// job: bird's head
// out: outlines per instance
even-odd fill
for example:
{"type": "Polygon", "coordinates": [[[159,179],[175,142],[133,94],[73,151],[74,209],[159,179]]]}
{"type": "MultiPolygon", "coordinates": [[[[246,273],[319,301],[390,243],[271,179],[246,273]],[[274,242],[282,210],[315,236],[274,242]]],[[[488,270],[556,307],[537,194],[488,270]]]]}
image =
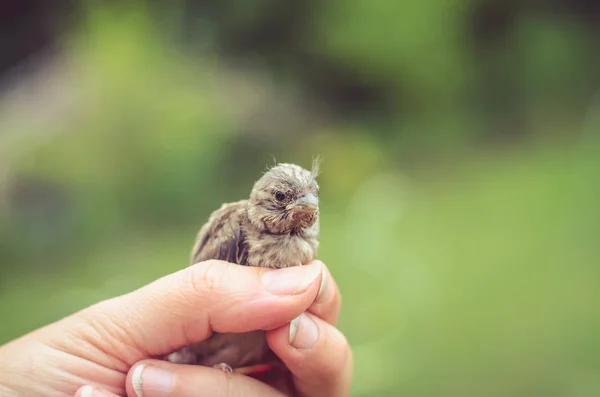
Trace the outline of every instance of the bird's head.
{"type": "Polygon", "coordinates": [[[305,228],[310,228],[318,221],[319,201],[319,187],[316,181],[316,177],[318,173],[318,162],[314,162],[312,172],[294,164],[281,163],[269,169],[255,184],[251,193],[249,201],[248,216],[255,227],[273,234],[286,234],[295,232],[305,228]]]}

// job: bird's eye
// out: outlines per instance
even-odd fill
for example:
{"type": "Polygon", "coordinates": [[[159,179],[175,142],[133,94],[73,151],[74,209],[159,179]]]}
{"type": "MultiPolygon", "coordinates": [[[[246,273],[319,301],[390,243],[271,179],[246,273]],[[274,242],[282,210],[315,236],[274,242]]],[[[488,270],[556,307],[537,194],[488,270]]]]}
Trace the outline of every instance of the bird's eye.
{"type": "Polygon", "coordinates": [[[278,192],[275,192],[275,197],[277,201],[283,201],[285,198],[286,197],[284,193],[280,191],[276,191],[278,192]]]}

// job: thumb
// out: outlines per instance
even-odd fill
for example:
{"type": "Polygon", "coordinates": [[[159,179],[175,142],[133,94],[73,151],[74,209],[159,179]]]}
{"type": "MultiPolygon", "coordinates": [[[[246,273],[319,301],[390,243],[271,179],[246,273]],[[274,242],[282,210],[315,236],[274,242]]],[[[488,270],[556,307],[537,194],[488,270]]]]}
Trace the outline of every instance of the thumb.
{"type": "Polygon", "coordinates": [[[207,339],[213,331],[238,333],[261,329],[270,330],[284,325],[306,310],[313,302],[317,294],[324,265],[318,261],[302,266],[276,270],[243,266],[212,260],[198,263],[180,271],[162,278],[136,291],[92,306],[57,324],[63,332],[85,343],[68,343],[67,348],[74,354],[102,363],[99,356],[105,357],[107,367],[121,370],[144,358],[163,356],[191,344],[207,339]]]}

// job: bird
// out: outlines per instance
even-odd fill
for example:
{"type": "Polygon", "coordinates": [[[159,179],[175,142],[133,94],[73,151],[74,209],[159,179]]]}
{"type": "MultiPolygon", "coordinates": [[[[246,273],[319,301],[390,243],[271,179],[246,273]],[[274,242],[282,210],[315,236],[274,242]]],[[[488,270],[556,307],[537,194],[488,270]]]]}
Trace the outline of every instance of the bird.
{"type": "MultiPolygon", "coordinates": [[[[239,265],[269,268],[282,268],[302,265],[315,259],[319,245],[319,186],[316,180],[319,173],[320,160],[315,158],[310,171],[293,163],[279,163],[267,169],[255,183],[247,199],[224,204],[210,215],[208,220],[197,233],[190,257],[191,264],[212,259],[221,260],[239,265]]],[[[247,374],[267,372],[282,364],[268,346],[265,331],[260,330],[244,333],[213,333],[207,340],[181,349],[167,356],[167,361],[180,364],[192,364],[219,368],[229,374],[233,372],[247,374]]]]}

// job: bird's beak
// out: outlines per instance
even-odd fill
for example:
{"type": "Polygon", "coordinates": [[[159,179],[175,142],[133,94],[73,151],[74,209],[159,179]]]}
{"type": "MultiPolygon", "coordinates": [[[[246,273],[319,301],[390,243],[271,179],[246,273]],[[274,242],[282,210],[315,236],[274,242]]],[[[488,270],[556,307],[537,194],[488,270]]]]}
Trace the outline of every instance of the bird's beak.
{"type": "Polygon", "coordinates": [[[287,206],[286,209],[296,212],[307,213],[313,213],[318,211],[318,206],[319,202],[317,197],[312,193],[308,193],[302,197],[298,199],[293,203],[287,206]]]}

